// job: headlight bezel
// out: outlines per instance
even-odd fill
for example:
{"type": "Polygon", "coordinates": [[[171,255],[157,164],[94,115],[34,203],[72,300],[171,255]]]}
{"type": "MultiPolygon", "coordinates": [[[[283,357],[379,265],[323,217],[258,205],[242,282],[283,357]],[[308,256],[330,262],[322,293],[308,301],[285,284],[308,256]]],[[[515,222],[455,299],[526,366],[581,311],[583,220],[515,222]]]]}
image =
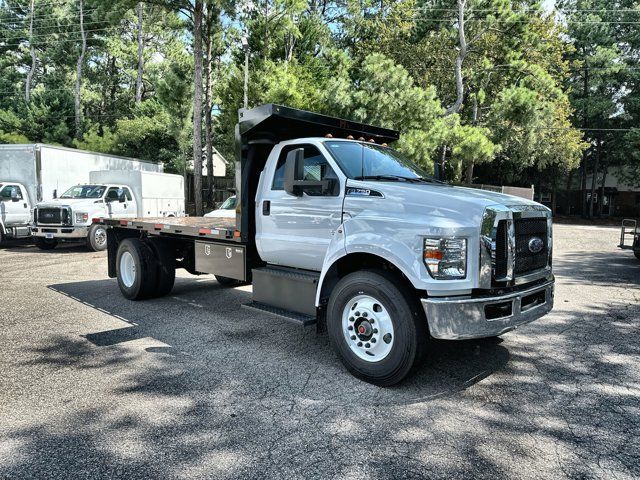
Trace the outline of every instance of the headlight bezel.
{"type": "Polygon", "coordinates": [[[73,215],[74,223],[77,224],[84,224],[88,223],[89,219],[89,214],[86,212],[74,212],[73,215]]]}
{"type": "Polygon", "coordinates": [[[423,239],[423,263],[431,277],[436,280],[463,280],[467,278],[468,268],[468,255],[469,241],[467,237],[457,236],[425,236],[423,239]]]}

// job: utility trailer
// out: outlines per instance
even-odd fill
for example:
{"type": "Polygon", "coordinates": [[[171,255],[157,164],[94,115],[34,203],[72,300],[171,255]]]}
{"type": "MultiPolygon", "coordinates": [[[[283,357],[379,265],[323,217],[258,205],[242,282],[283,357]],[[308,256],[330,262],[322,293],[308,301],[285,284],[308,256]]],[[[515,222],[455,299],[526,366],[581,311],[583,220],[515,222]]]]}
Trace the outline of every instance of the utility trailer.
{"type": "Polygon", "coordinates": [[[637,220],[629,219],[625,219],[622,221],[619,248],[626,250],[633,250],[634,253],[637,259],[640,260],[640,229],[637,220]],[[627,244],[627,236],[631,236],[631,242],[627,244]]]}
{"type": "Polygon", "coordinates": [[[396,131],[271,104],[240,111],[236,132],[236,222],[221,218],[115,218],[104,221],[107,225],[108,270],[125,297],[134,300],[165,295],[173,288],[176,267],[194,274],[214,274],[222,285],[253,284],[253,298],[247,307],[294,322],[300,326],[325,325],[332,344],[346,368],[357,377],[382,386],[398,383],[419,363],[431,337],[452,340],[498,336],[545,315],[553,308],[552,237],[551,210],[532,201],[500,193],[453,187],[428,177],[412,161],[386,145],[400,138],[396,131]]]}

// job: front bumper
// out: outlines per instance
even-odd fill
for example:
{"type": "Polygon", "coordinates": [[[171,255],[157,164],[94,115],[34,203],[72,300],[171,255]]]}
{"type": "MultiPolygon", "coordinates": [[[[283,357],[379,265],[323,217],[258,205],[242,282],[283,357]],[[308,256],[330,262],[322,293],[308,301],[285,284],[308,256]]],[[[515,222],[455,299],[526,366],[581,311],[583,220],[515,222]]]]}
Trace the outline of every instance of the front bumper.
{"type": "Polygon", "coordinates": [[[87,239],[89,227],[58,226],[37,225],[31,227],[31,235],[34,237],[49,238],[75,240],[82,240],[87,239]]]}
{"type": "Polygon", "coordinates": [[[462,297],[433,297],[421,299],[426,316],[431,336],[438,339],[457,340],[498,336],[516,328],[521,325],[535,320],[543,316],[552,310],[554,298],[554,279],[544,284],[499,296],[487,297],[466,296],[462,297]]]}

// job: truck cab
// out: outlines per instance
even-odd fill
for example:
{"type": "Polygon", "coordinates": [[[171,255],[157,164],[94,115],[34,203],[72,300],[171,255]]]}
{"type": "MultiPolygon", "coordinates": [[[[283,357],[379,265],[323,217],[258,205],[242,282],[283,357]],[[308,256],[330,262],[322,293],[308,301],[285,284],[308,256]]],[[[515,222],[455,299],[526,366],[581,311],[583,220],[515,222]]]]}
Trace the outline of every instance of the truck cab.
{"type": "Polygon", "coordinates": [[[132,218],[137,216],[137,204],[129,186],[120,184],[80,184],[70,188],[56,199],[38,204],[34,212],[33,224],[31,231],[37,246],[42,249],[53,249],[59,241],[86,241],[89,247],[96,251],[106,250],[106,228],[96,220],[113,217],[124,218],[132,218]]]}
{"type": "Polygon", "coordinates": [[[32,212],[28,192],[24,185],[16,182],[0,182],[0,245],[5,239],[14,238],[19,238],[30,237],[29,224],[32,212]]]}
{"type": "Polygon", "coordinates": [[[266,105],[240,112],[236,132],[236,222],[224,223],[218,219],[190,218],[175,222],[165,219],[132,220],[114,219],[108,221],[109,276],[116,277],[124,297],[134,300],[165,295],[172,289],[176,268],[184,268],[193,273],[213,273],[224,286],[246,281],[253,284],[252,301],[244,305],[265,314],[278,316],[303,326],[315,324],[327,330],[332,344],[346,368],[357,377],[382,386],[394,385],[407,376],[429,348],[429,338],[456,340],[498,336],[545,315],[553,308],[552,225],[550,210],[540,204],[514,196],[448,185],[432,178],[388,144],[398,139],[400,132],[275,105],[266,105]]]}

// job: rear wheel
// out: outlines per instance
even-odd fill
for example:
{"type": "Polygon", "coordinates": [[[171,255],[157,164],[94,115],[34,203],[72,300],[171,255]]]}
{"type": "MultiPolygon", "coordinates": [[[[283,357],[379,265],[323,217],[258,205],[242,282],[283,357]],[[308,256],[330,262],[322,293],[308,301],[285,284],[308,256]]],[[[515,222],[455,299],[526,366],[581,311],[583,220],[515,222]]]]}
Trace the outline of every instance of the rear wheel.
{"type": "Polygon", "coordinates": [[[106,226],[99,224],[95,224],[90,227],[87,239],[87,243],[90,248],[95,251],[104,251],[107,247],[107,235],[106,226]]]}
{"type": "Polygon", "coordinates": [[[139,300],[149,298],[155,295],[158,283],[157,268],[157,261],[151,247],[147,245],[138,239],[130,238],[122,241],[119,246],[116,258],[116,269],[118,284],[122,293],[127,299],[134,300],[139,300]]]}
{"type": "Polygon", "coordinates": [[[390,386],[400,382],[411,372],[412,368],[421,358],[428,337],[425,320],[417,302],[398,288],[398,279],[384,271],[361,271],[347,275],[338,282],[330,297],[327,310],[327,327],[331,342],[346,368],[355,376],[371,383],[382,386],[390,386]]]}
{"type": "Polygon", "coordinates": [[[57,245],[58,241],[54,239],[49,239],[41,237],[35,237],[35,244],[39,249],[44,250],[50,250],[54,249],[57,245]]]}

